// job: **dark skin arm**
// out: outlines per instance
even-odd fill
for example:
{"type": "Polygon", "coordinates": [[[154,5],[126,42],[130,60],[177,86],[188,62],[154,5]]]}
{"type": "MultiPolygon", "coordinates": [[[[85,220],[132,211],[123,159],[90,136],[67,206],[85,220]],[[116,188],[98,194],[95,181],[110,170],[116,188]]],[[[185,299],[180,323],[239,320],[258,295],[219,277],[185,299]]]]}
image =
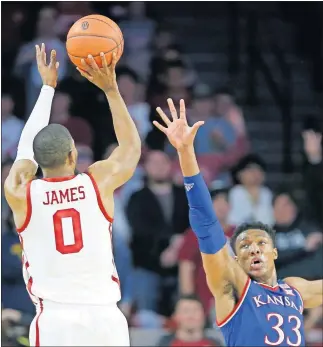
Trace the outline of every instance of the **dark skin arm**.
{"type": "Polygon", "coordinates": [[[304,308],[314,308],[323,305],[323,280],[309,281],[299,277],[289,277],[284,279],[286,283],[297,289],[301,295],[304,302],[304,308]]]}
{"type": "MultiPolygon", "coordinates": [[[[226,244],[222,249],[215,254],[207,254],[201,253],[203,261],[203,265],[206,275],[209,288],[216,299],[216,309],[218,322],[222,320],[233,310],[235,304],[235,300],[233,294],[233,288],[235,288],[239,296],[241,296],[248,277],[247,275],[239,265],[232,257],[226,244]]],[[[161,109],[157,107],[157,111],[166,125],[166,128],[154,120],[153,124],[167,136],[170,142],[176,149],[178,153],[183,176],[194,176],[200,172],[196,158],[193,145],[194,139],[199,127],[205,122],[197,122],[191,127],[188,126],[186,118],[185,105],[182,99],[180,103],[180,114],[179,118],[172,100],[168,98],[168,103],[172,117],[172,122],[161,109]]]]}
{"type": "Polygon", "coordinates": [[[93,57],[89,56],[88,60],[91,61],[89,65],[82,59],[83,71],[77,68],[81,75],[101,89],[105,93],[111,109],[114,127],[118,143],[118,146],[106,160],[99,161],[90,166],[88,171],[96,181],[106,209],[110,216],[113,216],[113,212],[114,208],[112,199],[114,190],[121,186],[131,178],[134,173],[139,161],[141,153],[141,141],[136,127],[118,90],[116,79],[115,68],[117,60],[114,53],[112,63],[108,67],[104,54],[101,52],[102,66],[102,70],[98,67],[93,57]]]}
{"type": "MultiPolygon", "coordinates": [[[[15,161],[4,184],[4,191],[6,199],[13,212],[15,224],[18,228],[24,223],[27,212],[26,195],[28,183],[35,178],[35,175],[37,171],[37,165],[32,160],[26,159],[21,159],[15,161]]],[[[58,71],[59,64],[56,60],[56,51],[52,50],[49,64],[46,63],[45,45],[42,43],[42,47],[36,46],[36,57],[38,69],[44,85],[50,86],[55,88],[57,83],[58,71]]]]}

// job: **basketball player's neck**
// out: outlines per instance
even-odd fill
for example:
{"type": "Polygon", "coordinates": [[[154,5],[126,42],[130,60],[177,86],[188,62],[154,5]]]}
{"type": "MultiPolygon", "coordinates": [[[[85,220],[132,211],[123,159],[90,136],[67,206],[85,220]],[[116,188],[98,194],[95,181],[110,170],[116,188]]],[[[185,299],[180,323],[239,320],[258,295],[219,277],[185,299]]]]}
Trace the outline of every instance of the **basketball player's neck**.
{"type": "Polygon", "coordinates": [[[275,269],[272,274],[270,276],[266,275],[262,277],[256,278],[252,278],[257,282],[263,284],[265,284],[269,286],[274,287],[276,284],[277,286],[277,274],[275,269]]]}
{"type": "Polygon", "coordinates": [[[43,177],[46,178],[54,178],[63,177],[74,176],[75,174],[75,169],[74,169],[71,167],[61,167],[63,168],[51,169],[43,169],[43,177]]]}

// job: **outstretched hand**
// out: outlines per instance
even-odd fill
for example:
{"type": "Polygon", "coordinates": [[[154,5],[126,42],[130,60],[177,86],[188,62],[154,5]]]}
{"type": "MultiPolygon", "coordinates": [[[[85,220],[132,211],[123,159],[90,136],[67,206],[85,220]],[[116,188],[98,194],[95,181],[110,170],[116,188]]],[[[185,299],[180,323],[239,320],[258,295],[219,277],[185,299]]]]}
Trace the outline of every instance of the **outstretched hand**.
{"type": "Polygon", "coordinates": [[[187,148],[193,145],[196,134],[198,130],[204,123],[203,121],[197,121],[191,128],[187,123],[185,106],[184,99],[180,100],[180,115],[178,119],[177,112],[172,99],[167,100],[172,118],[172,122],[159,106],[156,110],[166,125],[166,127],[155,121],[152,122],[156,127],[166,135],[172,145],[179,151],[185,150],[187,148]]]}
{"type": "Polygon", "coordinates": [[[57,62],[56,57],[56,51],[54,50],[51,51],[50,62],[47,66],[46,57],[45,45],[43,42],[40,48],[39,45],[36,45],[36,57],[38,70],[41,76],[44,85],[48,85],[54,88],[55,88],[57,84],[58,74],[59,62],[57,62]]]}
{"type": "Polygon", "coordinates": [[[117,87],[115,68],[117,61],[115,52],[113,52],[112,57],[112,61],[109,67],[108,65],[105,56],[103,52],[101,52],[100,57],[102,61],[102,68],[100,69],[92,55],[88,55],[89,65],[83,58],[81,61],[82,65],[82,69],[77,67],[77,69],[83,77],[84,77],[101,89],[106,93],[113,90],[118,90],[118,85],[117,87]]]}

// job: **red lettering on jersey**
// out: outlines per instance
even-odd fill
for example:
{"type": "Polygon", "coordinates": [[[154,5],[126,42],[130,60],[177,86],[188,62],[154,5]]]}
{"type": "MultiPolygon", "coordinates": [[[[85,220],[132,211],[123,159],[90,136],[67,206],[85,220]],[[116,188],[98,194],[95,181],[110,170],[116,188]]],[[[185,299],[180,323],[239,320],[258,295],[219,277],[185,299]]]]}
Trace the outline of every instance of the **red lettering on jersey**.
{"type": "Polygon", "coordinates": [[[79,199],[81,200],[85,199],[85,195],[84,186],[79,186],[78,189],[78,191],[80,195],[79,194],[79,199]]]}
{"type": "Polygon", "coordinates": [[[84,186],[78,186],[80,187],[75,187],[63,190],[53,191],[46,192],[46,197],[44,202],[43,200],[43,204],[46,205],[61,204],[67,202],[74,202],[80,200],[84,200],[86,197],[85,193],[84,186]]]}
{"type": "Polygon", "coordinates": [[[53,191],[51,192],[52,194],[51,204],[55,204],[54,203],[58,204],[59,203],[58,198],[56,192],[57,191],[53,191]]]}
{"type": "Polygon", "coordinates": [[[71,201],[78,201],[78,197],[77,199],[76,194],[77,189],[78,188],[74,187],[70,189],[71,197],[71,201]]]}
{"type": "Polygon", "coordinates": [[[44,206],[45,205],[49,205],[50,204],[49,193],[51,192],[46,192],[46,201],[43,201],[44,206]]]}
{"type": "Polygon", "coordinates": [[[65,199],[66,200],[68,201],[66,202],[70,202],[69,193],[68,189],[64,190],[66,191],[59,190],[60,200],[59,204],[60,203],[63,203],[65,199]]]}

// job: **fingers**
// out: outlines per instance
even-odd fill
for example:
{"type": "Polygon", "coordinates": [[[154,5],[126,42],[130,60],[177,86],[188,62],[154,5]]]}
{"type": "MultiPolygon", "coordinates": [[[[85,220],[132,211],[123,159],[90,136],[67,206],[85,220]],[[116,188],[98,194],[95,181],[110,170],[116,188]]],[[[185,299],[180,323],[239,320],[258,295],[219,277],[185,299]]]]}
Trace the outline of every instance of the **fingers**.
{"type": "Polygon", "coordinates": [[[46,44],[42,43],[41,48],[41,60],[44,65],[46,65],[46,56],[45,45],[46,44]]]}
{"type": "Polygon", "coordinates": [[[171,123],[171,122],[167,116],[162,110],[159,106],[156,110],[160,116],[163,120],[166,125],[172,124],[171,123]]]}
{"type": "Polygon", "coordinates": [[[153,121],[153,123],[158,129],[164,133],[165,133],[167,129],[160,124],[156,121],[153,121]]]}
{"type": "Polygon", "coordinates": [[[195,136],[199,128],[203,125],[204,125],[204,121],[199,121],[197,122],[192,126],[191,131],[192,135],[195,136]]]}
{"type": "Polygon", "coordinates": [[[92,55],[88,55],[88,59],[90,60],[90,65],[92,69],[96,72],[99,72],[100,74],[100,70],[95,60],[92,55]]]}
{"type": "Polygon", "coordinates": [[[114,70],[117,63],[117,56],[115,51],[114,53],[113,51],[112,56],[111,68],[114,70]]]}
{"type": "Polygon", "coordinates": [[[105,56],[103,52],[101,52],[100,55],[102,63],[103,68],[106,73],[108,70],[108,66],[105,56]]]}
{"type": "Polygon", "coordinates": [[[183,99],[181,99],[180,102],[180,119],[182,119],[186,120],[186,110],[185,103],[183,99]]]}
{"type": "Polygon", "coordinates": [[[56,68],[57,61],[56,56],[56,52],[57,51],[53,50],[51,52],[50,62],[49,66],[50,68],[54,68],[54,67],[56,68]]]}
{"type": "Polygon", "coordinates": [[[172,99],[170,98],[168,98],[167,101],[169,107],[173,120],[178,119],[177,114],[177,112],[172,99]]]}
{"type": "Polygon", "coordinates": [[[93,79],[93,78],[88,72],[81,69],[77,67],[76,69],[78,70],[81,75],[90,81],[94,80],[93,79]]]}
{"type": "Polygon", "coordinates": [[[89,73],[91,70],[91,66],[89,66],[85,60],[86,59],[81,59],[82,69],[83,70],[89,73]]]}

